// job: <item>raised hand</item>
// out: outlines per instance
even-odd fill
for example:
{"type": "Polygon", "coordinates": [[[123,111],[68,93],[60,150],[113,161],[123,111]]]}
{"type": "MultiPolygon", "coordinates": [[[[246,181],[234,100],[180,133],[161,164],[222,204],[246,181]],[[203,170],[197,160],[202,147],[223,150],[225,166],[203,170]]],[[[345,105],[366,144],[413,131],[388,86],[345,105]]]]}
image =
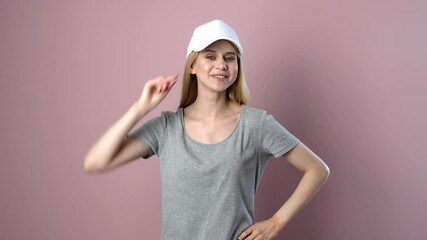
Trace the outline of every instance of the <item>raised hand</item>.
{"type": "Polygon", "coordinates": [[[113,169],[138,157],[148,155],[148,148],[137,141],[133,141],[126,137],[127,133],[134,127],[137,122],[160,103],[169,92],[177,80],[178,75],[174,75],[172,76],[163,76],[147,81],[142,92],[140,99],[131,106],[128,111],[109,128],[105,132],[91,147],[85,157],[84,168],[87,172],[96,173],[113,169]]]}
{"type": "Polygon", "coordinates": [[[173,75],[171,76],[160,76],[150,80],[146,82],[145,86],[138,102],[146,107],[151,110],[155,108],[167,95],[170,91],[178,79],[178,75],[173,75]]]}

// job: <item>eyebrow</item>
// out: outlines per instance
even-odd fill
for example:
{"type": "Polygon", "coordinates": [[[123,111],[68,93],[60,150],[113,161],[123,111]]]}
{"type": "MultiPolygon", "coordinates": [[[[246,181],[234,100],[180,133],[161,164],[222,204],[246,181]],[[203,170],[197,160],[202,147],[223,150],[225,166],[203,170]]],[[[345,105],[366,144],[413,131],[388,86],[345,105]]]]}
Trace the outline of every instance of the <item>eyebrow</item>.
{"type": "MultiPolygon", "coordinates": [[[[210,49],[205,49],[207,50],[203,50],[203,53],[216,53],[218,52],[210,49]]],[[[224,55],[232,54],[237,56],[237,53],[235,52],[226,52],[224,55]]]]}

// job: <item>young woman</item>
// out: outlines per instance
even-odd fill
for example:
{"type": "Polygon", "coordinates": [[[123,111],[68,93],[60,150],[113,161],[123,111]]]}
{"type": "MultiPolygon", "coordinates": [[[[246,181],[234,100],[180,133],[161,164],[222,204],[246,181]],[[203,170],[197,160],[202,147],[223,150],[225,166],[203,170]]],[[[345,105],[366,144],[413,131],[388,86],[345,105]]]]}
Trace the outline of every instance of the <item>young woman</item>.
{"type": "Polygon", "coordinates": [[[155,154],[159,156],[161,169],[162,191],[162,239],[202,240],[213,239],[217,240],[242,239],[273,239],[315,194],[328,177],[329,170],[325,163],[294,136],[263,110],[247,107],[248,93],[240,59],[243,50],[236,32],[225,23],[218,19],[199,26],[195,29],[187,51],[187,59],[183,77],[183,88],[180,106],[176,112],[164,112],[158,117],[148,121],[136,130],[131,132],[132,128],[164,99],[177,81],[178,76],[161,76],[147,81],[140,97],[121,118],[108,129],[95,143],[86,155],[84,167],[87,172],[101,172],[113,169],[140,157],[147,158],[155,154]],[[294,193],[270,219],[257,223],[253,222],[255,193],[268,159],[272,157],[283,157],[304,174],[294,193]]]}

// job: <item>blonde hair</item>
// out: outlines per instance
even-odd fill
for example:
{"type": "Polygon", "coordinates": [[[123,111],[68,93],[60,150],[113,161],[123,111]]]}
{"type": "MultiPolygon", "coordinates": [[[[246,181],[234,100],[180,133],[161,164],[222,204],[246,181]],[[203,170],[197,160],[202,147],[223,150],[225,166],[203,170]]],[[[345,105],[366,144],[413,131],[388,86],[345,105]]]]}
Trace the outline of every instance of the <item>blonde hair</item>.
{"type": "MultiPolygon", "coordinates": [[[[184,108],[192,104],[196,99],[198,94],[197,77],[195,74],[191,74],[191,68],[200,53],[194,51],[188,55],[184,69],[182,90],[181,95],[181,99],[180,103],[179,108],[184,108]]],[[[240,56],[238,56],[238,73],[235,81],[227,90],[227,100],[235,102],[239,104],[247,104],[249,100],[249,90],[246,83],[244,75],[243,67],[241,61],[240,56]]]]}

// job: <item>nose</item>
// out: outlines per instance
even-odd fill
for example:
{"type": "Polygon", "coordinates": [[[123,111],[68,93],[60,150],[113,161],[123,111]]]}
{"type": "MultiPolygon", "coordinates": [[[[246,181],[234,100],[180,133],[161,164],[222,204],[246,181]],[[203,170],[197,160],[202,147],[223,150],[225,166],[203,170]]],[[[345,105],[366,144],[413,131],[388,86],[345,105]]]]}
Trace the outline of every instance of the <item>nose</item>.
{"type": "Polygon", "coordinates": [[[218,58],[217,64],[217,68],[219,69],[223,69],[224,70],[228,69],[228,65],[226,61],[222,58],[218,58]]]}

